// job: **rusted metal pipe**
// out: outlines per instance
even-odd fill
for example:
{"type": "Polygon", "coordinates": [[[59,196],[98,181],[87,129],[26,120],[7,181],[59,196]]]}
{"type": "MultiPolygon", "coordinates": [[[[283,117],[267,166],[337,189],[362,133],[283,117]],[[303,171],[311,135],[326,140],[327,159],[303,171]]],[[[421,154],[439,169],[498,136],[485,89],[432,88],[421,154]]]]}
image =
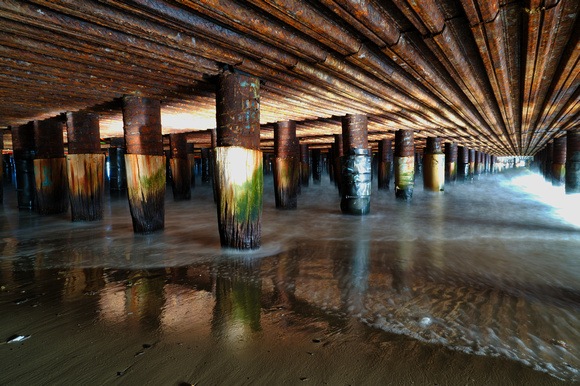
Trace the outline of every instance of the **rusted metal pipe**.
{"type": "Polygon", "coordinates": [[[445,183],[454,183],[457,178],[457,167],[458,147],[456,143],[451,143],[447,142],[445,145],[445,183]]]}
{"type": "Polygon", "coordinates": [[[296,130],[296,123],[293,121],[283,121],[276,124],[274,130],[275,159],[274,168],[274,181],[276,208],[281,209],[296,209],[297,205],[298,187],[300,183],[299,176],[300,169],[299,166],[299,149],[297,145],[296,130]]]}
{"type": "Polygon", "coordinates": [[[395,150],[394,154],[395,168],[395,194],[397,199],[410,200],[412,197],[414,182],[414,173],[415,169],[414,154],[414,134],[412,130],[400,130],[395,133],[395,150]]]}
{"type": "Polygon", "coordinates": [[[458,146],[457,149],[458,156],[457,159],[457,180],[461,182],[465,182],[468,178],[469,174],[469,149],[463,146],[458,146]]]}

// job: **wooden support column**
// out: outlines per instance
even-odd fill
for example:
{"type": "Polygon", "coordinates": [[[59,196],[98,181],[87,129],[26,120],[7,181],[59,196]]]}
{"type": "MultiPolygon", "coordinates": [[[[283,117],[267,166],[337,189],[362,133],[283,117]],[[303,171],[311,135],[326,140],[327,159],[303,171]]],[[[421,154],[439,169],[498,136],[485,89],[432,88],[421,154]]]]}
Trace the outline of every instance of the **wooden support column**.
{"type": "Polygon", "coordinates": [[[218,222],[221,246],[243,250],[260,248],[261,244],[261,226],[263,195],[263,156],[260,148],[259,79],[242,74],[225,72],[219,76],[216,97],[217,144],[215,150],[215,183],[218,200],[217,204],[218,222]]]}
{"type": "Polygon", "coordinates": [[[125,157],[126,151],[124,137],[113,137],[110,141],[109,155],[110,175],[110,191],[123,191],[127,189],[125,157]]]}
{"type": "Polygon", "coordinates": [[[28,210],[36,209],[37,203],[34,172],[34,162],[35,154],[34,125],[32,121],[27,124],[11,128],[13,148],[13,155],[15,164],[16,180],[17,200],[19,209],[28,210]]]}
{"type": "Polygon", "coordinates": [[[467,180],[469,173],[469,149],[462,146],[458,146],[457,153],[457,180],[463,182],[467,180]]]}
{"type": "Polygon", "coordinates": [[[67,118],[68,155],[66,159],[68,182],[72,221],[94,221],[103,219],[104,203],[104,182],[105,156],[101,153],[99,119],[97,114],[82,112],[68,112],[67,118]]]}
{"type": "Polygon", "coordinates": [[[301,185],[306,187],[309,186],[310,174],[310,163],[309,144],[300,144],[300,165],[301,185]]]}
{"type": "Polygon", "coordinates": [[[566,156],[565,179],[565,190],[567,194],[580,193],[580,128],[575,128],[577,129],[568,130],[566,136],[566,156]]]}
{"type": "Polygon", "coordinates": [[[344,154],[343,141],[343,134],[334,134],[333,157],[333,175],[335,184],[340,192],[341,181],[342,177],[341,174],[341,160],[344,154]]]}
{"type": "Polygon", "coordinates": [[[383,139],[379,141],[378,152],[379,163],[378,168],[378,188],[381,189],[388,190],[390,182],[392,176],[393,162],[393,154],[392,141],[387,139],[383,139]]]}
{"type": "Polygon", "coordinates": [[[409,200],[412,198],[414,183],[415,160],[414,153],[414,134],[412,130],[400,130],[395,133],[395,148],[394,157],[395,179],[395,194],[397,199],[409,200]]]}
{"type": "Polygon", "coordinates": [[[454,183],[457,178],[457,165],[458,147],[456,143],[445,143],[445,183],[454,183]]]}
{"type": "Polygon", "coordinates": [[[475,164],[476,166],[476,151],[473,149],[468,149],[469,158],[468,180],[469,181],[473,181],[475,176],[476,169],[475,164]]]}
{"type": "Polygon", "coordinates": [[[426,141],[426,147],[424,152],[423,163],[424,167],[423,174],[424,189],[428,191],[437,192],[444,192],[445,170],[445,155],[442,150],[441,142],[441,138],[437,137],[428,137],[426,141]]]}
{"type": "Polygon", "coordinates": [[[364,115],[347,115],[342,118],[343,155],[341,163],[341,209],[343,213],[354,215],[365,215],[370,212],[371,192],[371,178],[372,174],[371,165],[371,152],[368,142],[368,118],[364,115]]]}
{"type": "Polygon", "coordinates": [[[133,96],[125,96],[123,100],[123,112],[124,132],[127,154],[125,155],[129,204],[135,233],[150,233],[164,229],[164,206],[166,186],[166,163],[164,154],[161,127],[160,101],[152,98],[133,96]]]}
{"type": "Polygon", "coordinates": [[[34,121],[35,141],[36,155],[34,162],[35,183],[37,194],[38,205],[37,209],[40,215],[44,215],[64,213],[68,210],[68,188],[66,166],[66,160],[64,154],[64,144],[63,139],[64,123],[61,117],[55,117],[41,121],[34,121]]]}
{"type": "Polygon", "coordinates": [[[322,169],[321,154],[321,150],[319,149],[313,149],[312,152],[312,175],[313,183],[316,184],[320,184],[321,182],[322,169]]]}
{"type": "Polygon", "coordinates": [[[189,164],[190,172],[190,189],[193,189],[195,185],[195,154],[195,144],[193,143],[187,143],[187,155],[189,164]]]}
{"type": "Polygon", "coordinates": [[[566,149],[566,136],[561,136],[561,137],[554,139],[553,153],[552,176],[552,186],[563,186],[565,183],[566,149]]]}
{"type": "Polygon", "coordinates": [[[189,200],[191,197],[191,170],[188,157],[187,140],[187,133],[175,133],[170,135],[170,143],[171,157],[170,161],[172,176],[172,187],[174,200],[178,201],[183,200],[189,200]]]}
{"type": "Polygon", "coordinates": [[[281,209],[297,209],[297,202],[298,189],[300,182],[300,171],[299,158],[296,134],[296,124],[292,121],[285,121],[276,123],[274,130],[274,143],[275,149],[274,172],[274,181],[276,208],[281,209]]]}

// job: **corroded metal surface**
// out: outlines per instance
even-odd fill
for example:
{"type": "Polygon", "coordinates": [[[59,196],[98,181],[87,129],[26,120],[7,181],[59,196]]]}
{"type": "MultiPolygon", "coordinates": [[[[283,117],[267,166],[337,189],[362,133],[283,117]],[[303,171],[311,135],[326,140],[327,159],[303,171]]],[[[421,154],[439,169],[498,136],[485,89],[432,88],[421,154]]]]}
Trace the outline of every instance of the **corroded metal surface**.
{"type": "Polygon", "coordinates": [[[67,132],[68,152],[70,154],[100,154],[101,150],[99,124],[99,118],[97,114],[82,112],[69,112],[67,115],[66,128],[67,132]]]}
{"type": "Polygon", "coordinates": [[[284,121],[276,123],[274,130],[274,148],[276,157],[281,158],[298,158],[298,149],[296,145],[296,123],[293,121],[284,121]]]}
{"type": "Polygon", "coordinates": [[[368,118],[364,115],[346,115],[342,120],[343,155],[350,155],[351,150],[360,149],[369,150],[368,139],[368,118]]]}
{"type": "Polygon", "coordinates": [[[60,116],[42,121],[34,121],[34,129],[35,151],[37,159],[64,158],[64,146],[63,137],[64,123],[60,116]]]}
{"type": "Polygon", "coordinates": [[[123,98],[123,118],[125,145],[127,154],[155,155],[159,156],[163,155],[163,145],[161,127],[160,101],[156,98],[152,98],[128,96],[123,98]]]}

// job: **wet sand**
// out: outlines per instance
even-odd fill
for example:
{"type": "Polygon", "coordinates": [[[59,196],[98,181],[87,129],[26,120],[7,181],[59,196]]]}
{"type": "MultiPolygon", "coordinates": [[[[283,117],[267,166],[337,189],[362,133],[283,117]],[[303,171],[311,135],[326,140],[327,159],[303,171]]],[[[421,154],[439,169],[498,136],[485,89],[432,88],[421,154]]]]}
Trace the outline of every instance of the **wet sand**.
{"type": "MultiPolygon", "coordinates": [[[[289,229],[304,212],[290,213],[264,209],[265,247],[255,253],[227,253],[220,250],[210,188],[198,186],[191,203],[166,202],[166,231],[161,235],[133,236],[125,200],[108,200],[108,218],[96,224],[71,224],[67,215],[50,218],[14,211],[13,191],[8,188],[2,214],[0,253],[0,341],[15,335],[31,335],[22,342],[0,343],[0,385],[263,385],[547,385],[574,384],[572,375],[567,383],[534,368],[532,360],[566,366],[574,373],[578,339],[573,325],[579,312],[573,283],[577,272],[551,272],[542,266],[527,271],[514,269],[520,264],[506,240],[481,259],[464,254],[461,247],[486,251],[487,245],[454,240],[433,244],[433,236],[443,237],[450,228],[436,216],[425,221],[435,226],[428,237],[406,239],[399,234],[383,240],[385,232],[374,233],[385,218],[370,216],[371,223],[357,228],[355,219],[344,219],[333,209],[338,201],[334,196],[322,203],[303,203],[303,208],[314,213],[306,224],[289,229]],[[315,223],[322,212],[328,222],[346,221],[329,236],[319,230],[329,225],[315,223]],[[534,311],[542,315],[548,311],[561,328],[550,330],[534,311]],[[561,287],[544,286],[542,275],[558,275],[561,287]],[[394,334],[386,328],[401,325],[406,329],[394,334]],[[507,358],[517,354],[524,359],[517,361],[507,358]],[[286,227],[286,237],[275,236],[286,227]],[[496,276],[489,274],[501,264],[496,276]],[[454,256],[445,247],[458,251],[454,256]]],[[[550,221],[534,225],[544,233],[555,232],[569,241],[560,252],[565,257],[580,241],[572,228],[550,221]]],[[[393,198],[377,195],[375,209],[393,198]]],[[[509,220],[500,220],[498,224],[509,229],[517,227],[509,220]]],[[[320,186],[302,194],[314,200],[320,186]]],[[[423,214],[414,214],[414,223],[423,223],[423,214]]],[[[273,205],[273,198],[266,198],[264,206],[273,205]]],[[[533,248],[544,253],[540,243],[533,248]]]]}

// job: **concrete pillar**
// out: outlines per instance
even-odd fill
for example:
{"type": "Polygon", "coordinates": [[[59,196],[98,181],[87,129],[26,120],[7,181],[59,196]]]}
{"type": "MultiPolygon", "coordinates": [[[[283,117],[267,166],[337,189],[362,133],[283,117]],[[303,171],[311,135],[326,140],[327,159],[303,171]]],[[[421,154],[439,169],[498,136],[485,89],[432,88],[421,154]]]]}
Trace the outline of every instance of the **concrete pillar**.
{"type": "Polygon", "coordinates": [[[445,183],[454,183],[457,178],[457,165],[458,147],[456,143],[445,143],[445,183]]]}
{"type": "Polygon", "coordinates": [[[392,174],[393,164],[393,157],[392,140],[384,139],[379,141],[378,154],[379,159],[378,176],[378,188],[388,190],[392,174]]]}
{"type": "Polygon", "coordinates": [[[341,177],[341,160],[344,154],[343,139],[343,134],[334,134],[334,138],[333,155],[334,159],[333,160],[333,175],[335,184],[340,192],[342,175],[341,177]]]}
{"type": "Polygon", "coordinates": [[[395,179],[395,194],[397,199],[409,200],[412,198],[414,183],[415,160],[414,153],[414,134],[412,130],[400,130],[395,133],[395,148],[394,157],[395,179]]]}
{"type": "Polygon", "coordinates": [[[123,98],[123,111],[124,133],[127,154],[125,156],[128,196],[130,209],[135,233],[150,233],[164,229],[164,206],[166,186],[166,163],[163,148],[163,143],[161,127],[161,113],[159,100],[145,97],[127,96],[123,98]]]}
{"type": "Polygon", "coordinates": [[[370,213],[371,189],[371,151],[368,144],[368,118],[364,115],[346,115],[342,120],[343,154],[341,165],[341,209],[344,214],[363,215],[370,213]]]}
{"type": "Polygon", "coordinates": [[[233,248],[243,250],[260,248],[261,244],[261,226],[263,195],[263,156],[260,150],[260,139],[259,80],[250,76],[233,73],[225,73],[219,76],[216,97],[217,144],[215,150],[215,175],[219,232],[222,247],[233,248]]]}
{"type": "Polygon", "coordinates": [[[35,143],[34,136],[34,122],[29,122],[27,124],[11,128],[13,147],[13,155],[15,164],[17,199],[19,209],[36,209],[37,203],[34,173],[35,143]]]}
{"type": "Polygon", "coordinates": [[[468,181],[473,181],[475,177],[476,171],[476,151],[473,149],[468,149],[469,158],[468,156],[469,163],[468,176],[468,181]]]}
{"type": "Polygon", "coordinates": [[[308,144],[300,144],[300,165],[301,185],[306,187],[309,186],[310,174],[310,159],[309,148],[308,144]]]}
{"type": "Polygon", "coordinates": [[[566,136],[566,155],[565,178],[565,190],[567,194],[580,193],[580,128],[575,128],[577,129],[568,130],[566,136]]]}
{"type": "Polygon", "coordinates": [[[113,137],[110,141],[109,155],[110,169],[110,191],[122,191],[127,189],[127,187],[125,157],[126,151],[124,137],[113,137]]]}
{"type": "Polygon", "coordinates": [[[170,163],[172,175],[172,187],[174,200],[178,201],[183,200],[189,200],[191,197],[191,172],[190,163],[188,158],[187,139],[187,133],[174,133],[170,135],[170,148],[171,156],[170,163]]]}
{"type": "Polygon", "coordinates": [[[43,215],[65,213],[68,209],[68,188],[66,166],[66,160],[64,154],[64,144],[63,139],[64,123],[61,117],[55,117],[41,121],[34,121],[35,141],[35,149],[36,151],[34,163],[35,184],[37,193],[38,206],[37,209],[39,213],[43,215]]]}
{"type": "Polygon", "coordinates": [[[566,149],[566,136],[561,136],[561,137],[554,139],[553,148],[553,153],[552,174],[551,172],[553,186],[563,186],[565,183],[566,149]]]}
{"type": "Polygon", "coordinates": [[[442,150],[441,142],[441,138],[435,137],[428,137],[426,143],[426,147],[424,152],[423,161],[424,168],[423,175],[424,189],[428,191],[437,192],[444,192],[445,170],[445,155],[442,150]]]}
{"type": "Polygon", "coordinates": [[[313,149],[312,152],[312,173],[313,183],[318,184],[322,183],[321,182],[322,166],[321,154],[321,150],[319,149],[313,149]]]}
{"type": "Polygon", "coordinates": [[[105,157],[101,150],[100,139],[99,116],[95,114],[83,112],[68,112],[67,118],[68,155],[66,159],[68,182],[72,221],[94,221],[103,219],[104,203],[104,192],[105,188],[104,181],[105,157]]]}
{"type": "Polygon", "coordinates": [[[298,189],[300,182],[300,174],[299,149],[296,134],[296,123],[292,121],[277,122],[274,129],[274,144],[275,148],[274,171],[274,181],[276,208],[281,209],[297,209],[297,204],[298,189]]]}

